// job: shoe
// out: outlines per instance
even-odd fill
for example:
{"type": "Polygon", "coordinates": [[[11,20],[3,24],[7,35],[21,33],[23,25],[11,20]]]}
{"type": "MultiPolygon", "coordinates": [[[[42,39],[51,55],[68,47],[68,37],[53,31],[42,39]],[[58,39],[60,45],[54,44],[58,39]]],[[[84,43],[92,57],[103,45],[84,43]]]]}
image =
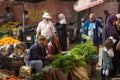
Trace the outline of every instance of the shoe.
{"type": "Polygon", "coordinates": [[[110,78],[107,74],[107,76],[105,76],[105,80],[110,80],[110,78]]]}
{"type": "Polygon", "coordinates": [[[102,74],[102,80],[105,80],[105,76],[106,75],[102,74]]]}

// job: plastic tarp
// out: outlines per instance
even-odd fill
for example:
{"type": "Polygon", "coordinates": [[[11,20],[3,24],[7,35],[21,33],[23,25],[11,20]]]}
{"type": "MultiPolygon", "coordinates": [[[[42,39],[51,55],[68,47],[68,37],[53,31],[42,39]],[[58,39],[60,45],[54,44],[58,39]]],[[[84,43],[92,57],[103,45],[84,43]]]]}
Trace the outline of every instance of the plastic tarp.
{"type": "Polygon", "coordinates": [[[102,0],[78,0],[73,6],[75,11],[80,12],[81,11],[92,7],[102,3],[105,1],[102,0]]]}

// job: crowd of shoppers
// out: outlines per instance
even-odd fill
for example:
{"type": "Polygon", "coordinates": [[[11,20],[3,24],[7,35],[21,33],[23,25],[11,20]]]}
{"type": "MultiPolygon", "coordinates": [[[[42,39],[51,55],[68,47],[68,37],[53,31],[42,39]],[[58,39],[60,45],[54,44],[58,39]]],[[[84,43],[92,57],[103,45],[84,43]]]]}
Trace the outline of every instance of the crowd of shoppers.
{"type": "MultiPolygon", "coordinates": [[[[93,41],[94,45],[98,47],[98,54],[99,52],[99,44],[102,44],[103,46],[102,57],[101,62],[102,62],[100,66],[102,67],[101,71],[103,80],[107,80],[109,77],[113,77],[120,73],[120,62],[119,64],[120,57],[119,52],[120,51],[116,50],[116,46],[119,40],[120,32],[119,34],[120,15],[115,15],[108,12],[108,10],[104,11],[106,17],[104,20],[102,17],[98,17],[98,19],[94,13],[90,13],[89,18],[89,19],[84,22],[82,26],[82,34],[84,34],[88,35],[91,39],[93,41]],[[113,39],[117,40],[114,43],[113,39]],[[106,62],[107,60],[108,62],[108,63],[106,62]]],[[[34,68],[36,68],[36,72],[38,71],[45,65],[46,61],[50,59],[51,60],[54,56],[62,51],[66,51],[67,49],[67,39],[66,22],[65,15],[61,13],[61,14],[58,15],[59,21],[59,22],[54,25],[50,20],[52,18],[49,13],[47,13],[45,12],[42,17],[43,17],[43,19],[38,25],[36,31],[36,38],[37,40],[35,44],[31,46],[29,51],[27,55],[27,65],[31,65],[34,68]],[[35,66],[38,65],[39,63],[39,66],[35,66]],[[39,70],[38,69],[37,67],[39,67],[39,70]],[[41,38],[42,35],[42,40],[41,38]],[[43,44],[44,43],[46,44],[43,44]]],[[[83,41],[85,41],[84,39],[83,41]]]]}
{"type": "Polygon", "coordinates": [[[117,49],[116,51],[116,45],[118,44],[120,35],[120,31],[119,27],[120,21],[120,14],[114,15],[116,14],[111,14],[108,10],[104,10],[105,18],[103,22],[102,21],[103,19],[99,17],[97,18],[96,18],[94,13],[90,13],[89,19],[84,22],[82,26],[82,34],[84,34],[88,35],[91,39],[92,41],[93,39],[93,43],[99,47],[97,48],[101,48],[98,46],[101,44],[103,45],[101,53],[102,55],[101,64],[98,66],[101,66],[102,80],[109,80],[108,78],[110,77],[114,77],[118,74],[120,74],[120,54],[118,53],[120,53],[117,49]],[[115,55],[111,57],[110,55],[109,57],[109,52],[110,54],[109,50],[114,51],[112,53],[115,55]],[[109,41],[110,37],[112,37],[117,41],[113,43],[110,39],[109,41]],[[110,64],[108,65],[106,64],[111,63],[111,65],[110,64]],[[105,77],[106,75],[107,77],[106,79],[105,77]],[[109,66],[113,66],[114,67],[111,67],[109,66]],[[108,63],[105,62],[108,61],[108,63]],[[109,49],[108,48],[109,46],[109,49]],[[106,48],[108,49],[105,49],[106,48]]]}
{"type": "Polygon", "coordinates": [[[50,20],[52,18],[49,13],[45,12],[42,17],[43,17],[43,20],[40,22],[39,23],[36,30],[36,43],[33,44],[30,48],[27,54],[26,59],[26,65],[28,65],[32,67],[34,70],[35,68],[35,72],[38,73],[39,73],[42,68],[50,63],[53,59],[54,55],[61,53],[61,51],[67,51],[67,38],[66,25],[66,21],[65,16],[64,14],[60,14],[58,15],[59,21],[60,22],[56,24],[56,26],[57,24],[56,29],[54,25],[50,20]],[[56,31],[57,29],[57,33],[56,35],[56,31]]]}

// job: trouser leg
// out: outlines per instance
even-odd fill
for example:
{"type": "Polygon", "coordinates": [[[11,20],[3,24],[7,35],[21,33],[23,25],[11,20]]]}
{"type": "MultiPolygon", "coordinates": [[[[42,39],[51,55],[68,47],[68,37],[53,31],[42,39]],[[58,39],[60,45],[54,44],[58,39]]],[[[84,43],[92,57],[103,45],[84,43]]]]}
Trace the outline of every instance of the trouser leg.
{"type": "Polygon", "coordinates": [[[29,65],[33,68],[31,69],[35,69],[35,72],[38,73],[40,72],[43,66],[43,62],[40,60],[34,60],[30,61],[29,65]]]}

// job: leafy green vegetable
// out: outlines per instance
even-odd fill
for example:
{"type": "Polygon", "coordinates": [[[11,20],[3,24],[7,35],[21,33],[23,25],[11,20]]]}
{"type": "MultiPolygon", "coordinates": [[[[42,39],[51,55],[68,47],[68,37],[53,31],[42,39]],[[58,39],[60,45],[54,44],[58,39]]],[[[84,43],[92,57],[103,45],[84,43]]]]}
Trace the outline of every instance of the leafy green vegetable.
{"type": "Polygon", "coordinates": [[[40,73],[36,73],[36,75],[34,72],[32,75],[31,73],[31,77],[32,79],[30,80],[43,80],[41,78],[41,74],[40,73]]]}
{"type": "Polygon", "coordinates": [[[71,68],[76,67],[84,66],[83,67],[87,64],[85,63],[93,63],[94,61],[93,54],[94,56],[97,52],[97,47],[94,46],[92,42],[93,41],[87,41],[89,42],[78,44],[80,45],[77,45],[71,50],[69,55],[63,55],[59,54],[55,56],[55,60],[56,61],[52,62],[52,66],[56,68],[58,68],[63,71],[65,72],[69,72],[71,68]]]}
{"type": "Polygon", "coordinates": [[[79,45],[78,45],[70,51],[71,54],[75,54],[83,57],[84,59],[87,63],[90,62],[90,63],[93,62],[93,55],[97,54],[97,48],[98,47],[94,46],[92,42],[88,42],[90,43],[82,43],[79,45]]]}
{"type": "Polygon", "coordinates": [[[69,54],[71,55],[64,55],[64,56],[60,54],[59,54],[55,56],[55,60],[56,59],[52,64],[53,67],[58,68],[63,71],[65,72],[69,72],[71,68],[79,66],[85,66],[86,62],[85,64],[84,58],[83,60],[82,57],[78,57],[80,56],[69,54]]]}

